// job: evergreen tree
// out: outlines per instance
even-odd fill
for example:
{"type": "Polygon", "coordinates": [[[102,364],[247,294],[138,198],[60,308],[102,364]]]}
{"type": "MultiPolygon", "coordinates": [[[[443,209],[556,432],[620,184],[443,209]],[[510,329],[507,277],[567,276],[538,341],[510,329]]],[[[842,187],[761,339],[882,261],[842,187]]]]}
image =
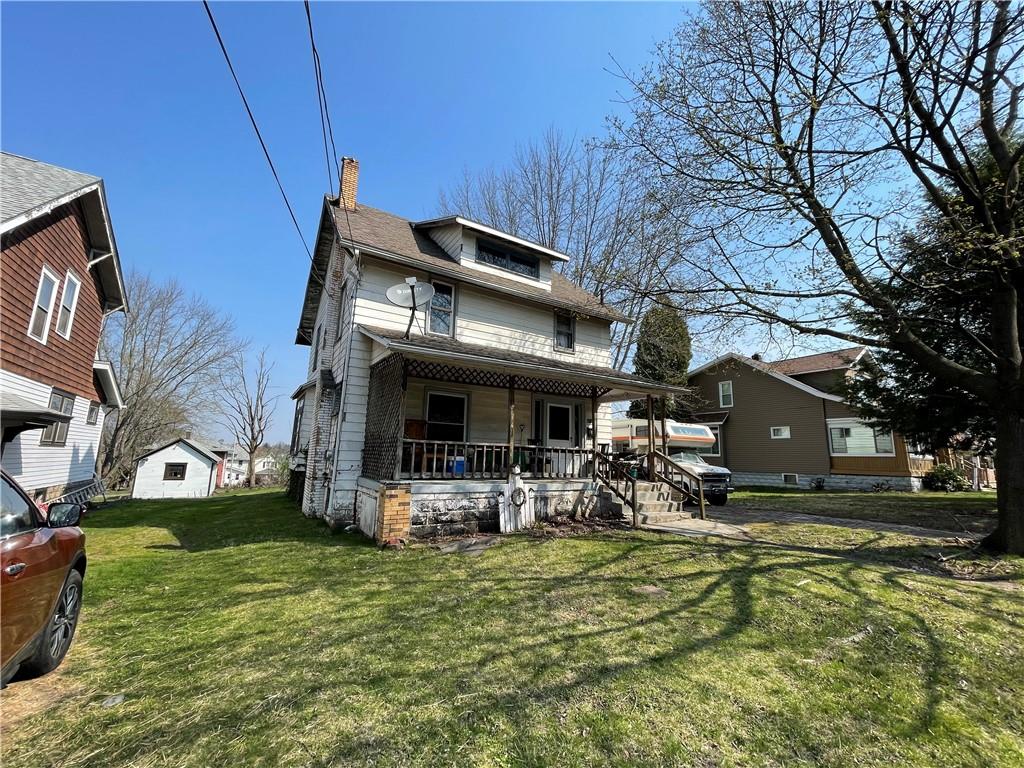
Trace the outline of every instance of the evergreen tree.
{"type": "MultiPolygon", "coordinates": [[[[690,337],[685,317],[675,306],[654,303],[642,317],[636,349],[633,360],[635,375],[665,383],[682,386],[686,384],[686,376],[691,357],[690,337]]],[[[681,397],[668,397],[666,418],[680,420],[685,418],[688,411],[687,403],[681,397]]],[[[630,418],[647,418],[646,400],[638,400],[631,403],[628,413],[630,418]]],[[[655,405],[655,419],[661,419],[660,405],[655,405]]]]}

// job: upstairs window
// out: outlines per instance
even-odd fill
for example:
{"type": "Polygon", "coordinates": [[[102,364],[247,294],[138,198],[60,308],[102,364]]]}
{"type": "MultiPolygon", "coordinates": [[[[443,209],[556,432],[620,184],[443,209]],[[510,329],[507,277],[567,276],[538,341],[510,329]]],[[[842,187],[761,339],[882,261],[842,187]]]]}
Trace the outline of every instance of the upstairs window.
{"type": "Polygon", "coordinates": [[[434,293],[429,309],[427,329],[429,333],[449,336],[453,336],[454,326],[454,287],[448,283],[432,282],[434,293]]]}
{"type": "Polygon", "coordinates": [[[732,381],[723,381],[718,383],[720,407],[733,407],[734,403],[733,390],[732,381]]]}
{"type": "Polygon", "coordinates": [[[100,406],[99,402],[92,401],[89,405],[86,422],[89,425],[97,425],[100,406]]]}
{"type": "MultiPolygon", "coordinates": [[[[69,422],[58,422],[49,425],[45,428],[40,441],[40,445],[49,446],[66,446],[69,422]]],[[[69,416],[73,413],[75,398],[73,394],[54,389],[51,394],[49,402],[49,408],[69,416]]]]}
{"type": "Polygon", "coordinates": [[[554,334],[555,342],[555,348],[564,351],[573,351],[575,339],[575,319],[571,314],[563,312],[555,312],[555,330],[554,334]]]}
{"type": "Polygon", "coordinates": [[[70,338],[72,325],[79,295],[81,283],[73,273],[69,271],[66,276],[57,321],[56,329],[58,334],[66,339],[70,338]]]}
{"type": "Polygon", "coordinates": [[[478,242],[477,249],[477,261],[482,263],[501,268],[514,273],[538,279],[540,275],[540,262],[538,257],[503,249],[494,245],[478,242]]]}
{"type": "Polygon", "coordinates": [[[41,343],[46,343],[58,282],[57,276],[44,266],[41,273],[29,326],[28,335],[41,343]]]}

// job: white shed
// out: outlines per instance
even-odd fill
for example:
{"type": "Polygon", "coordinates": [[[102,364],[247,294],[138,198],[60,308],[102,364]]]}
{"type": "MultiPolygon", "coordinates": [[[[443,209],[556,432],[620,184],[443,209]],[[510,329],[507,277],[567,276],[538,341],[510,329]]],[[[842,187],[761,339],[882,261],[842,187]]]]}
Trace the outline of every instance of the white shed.
{"type": "Polygon", "coordinates": [[[136,468],[131,497],[144,499],[205,497],[212,494],[217,486],[219,457],[208,449],[190,439],[180,438],[152,450],[136,459],[136,468]]]}

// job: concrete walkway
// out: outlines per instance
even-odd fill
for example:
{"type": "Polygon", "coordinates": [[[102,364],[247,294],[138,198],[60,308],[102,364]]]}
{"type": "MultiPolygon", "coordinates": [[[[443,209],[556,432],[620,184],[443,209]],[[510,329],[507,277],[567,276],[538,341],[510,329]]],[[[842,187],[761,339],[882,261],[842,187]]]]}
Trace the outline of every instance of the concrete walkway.
{"type": "Polygon", "coordinates": [[[645,526],[646,529],[696,537],[709,535],[753,542],[762,540],[751,535],[745,526],[757,523],[827,525],[889,533],[895,533],[922,538],[947,539],[954,538],[978,540],[979,535],[968,532],[941,530],[867,520],[823,516],[799,513],[751,509],[737,506],[732,508],[708,508],[707,513],[708,519],[684,519],[676,522],[645,526]]]}

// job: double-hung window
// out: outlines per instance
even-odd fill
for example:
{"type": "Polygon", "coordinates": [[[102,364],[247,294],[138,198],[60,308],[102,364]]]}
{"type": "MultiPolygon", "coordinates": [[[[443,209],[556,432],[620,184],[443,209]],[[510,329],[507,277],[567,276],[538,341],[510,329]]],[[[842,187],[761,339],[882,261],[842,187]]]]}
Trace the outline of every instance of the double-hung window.
{"type": "Polygon", "coordinates": [[[44,266],[41,273],[27,335],[45,345],[47,338],[50,324],[50,320],[58,287],[58,279],[56,275],[44,266]]]}
{"type": "Polygon", "coordinates": [[[429,392],[427,396],[426,413],[426,439],[450,442],[466,442],[466,422],[468,398],[466,394],[429,392]]]}
{"type": "MultiPolygon", "coordinates": [[[[47,426],[44,430],[39,445],[50,446],[66,446],[69,422],[56,422],[47,426]]],[[[49,408],[68,416],[73,413],[75,398],[73,394],[54,389],[51,394],[49,402],[49,408]]]]}
{"type": "Polygon", "coordinates": [[[91,425],[97,424],[99,415],[100,405],[98,402],[93,401],[89,403],[87,415],[86,424],[91,425]]]}
{"type": "Polygon", "coordinates": [[[429,333],[450,336],[454,335],[454,325],[455,295],[454,288],[451,284],[433,281],[432,285],[434,289],[434,293],[430,303],[427,329],[429,333]]]}
{"type": "Polygon", "coordinates": [[[718,385],[720,407],[733,407],[734,403],[733,386],[731,381],[721,381],[718,385]]]}
{"type": "Polygon", "coordinates": [[[81,286],[81,281],[69,270],[66,276],[58,314],[56,330],[59,335],[66,339],[70,338],[71,330],[81,286]]]}
{"type": "Polygon", "coordinates": [[[570,313],[564,312],[556,312],[554,318],[555,327],[554,331],[555,349],[563,351],[573,351],[575,340],[575,319],[570,313]]]}

